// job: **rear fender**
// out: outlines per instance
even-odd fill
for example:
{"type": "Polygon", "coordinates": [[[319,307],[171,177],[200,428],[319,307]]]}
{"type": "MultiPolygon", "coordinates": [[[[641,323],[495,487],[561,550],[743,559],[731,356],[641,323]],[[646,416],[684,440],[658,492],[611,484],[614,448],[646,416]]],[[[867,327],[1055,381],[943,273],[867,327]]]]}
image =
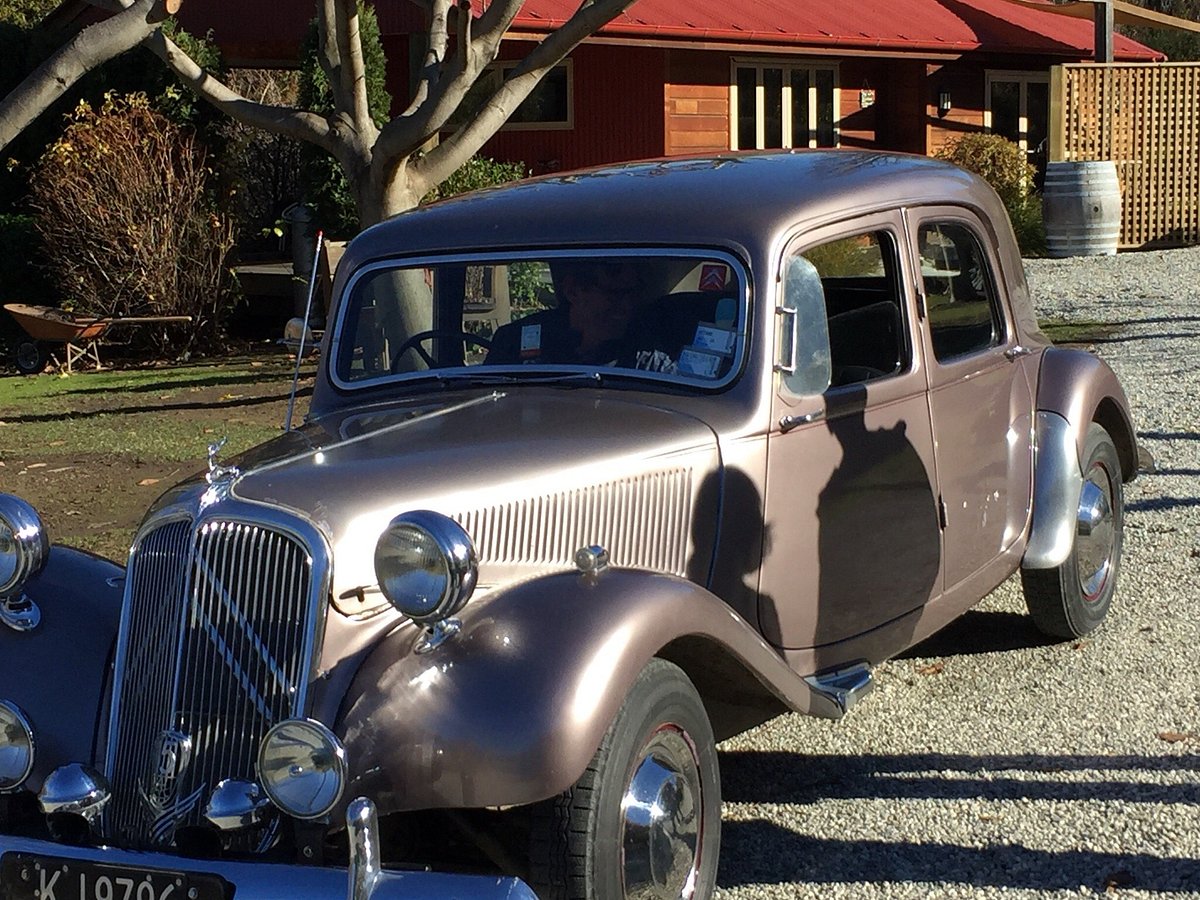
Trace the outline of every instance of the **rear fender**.
{"type": "Polygon", "coordinates": [[[71,762],[96,764],[101,713],[108,688],[110,664],[122,607],[124,569],[110,561],[70,548],[54,546],[43,571],[28,582],[23,592],[39,606],[42,620],[36,630],[20,633],[0,624],[0,697],[13,701],[29,718],[34,729],[36,752],[35,767],[25,787],[37,791],[48,774],[59,766],[71,762]]]}
{"type": "Polygon", "coordinates": [[[1090,353],[1053,347],[1044,352],[1039,379],[1036,430],[1036,453],[1032,517],[1029,538],[1021,565],[1028,570],[1056,568],[1068,559],[1073,545],[1082,479],[1082,458],[1091,422],[1101,423],[1112,438],[1120,460],[1124,482],[1132,481],[1137,472],[1137,443],[1128,401],[1114,373],[1104,362],[1090,353]]]}
{"type": "Polygon", "coordinates": [[[1042,359],[1038,387],[1037,410],[1058,414],[1069,424],[1078,459],[1082,457],[1090,423],[1094,421],[1102,425],[1113,439],[1121,464],[1123,481],[1130,482],[1136,477],[1138,466],[1137,438],[1129,403],[1116,375],[1104,361],[1090,353],[1063,348],[1050,348],[1045,351],[1042,359]]]}
{"type": "Polygon", "coordinates": [[[693,677],[717,719],[728,708],[759,705],[758,721],[785,708],[833,717],[839,713],[827,699],[814,693],[740,617],[707,590],[680,578],[626,569],[608,569],[596,576],[560,572],[475,599],[463,612],[461,632],[426,655],[413,652],[420,631],[408,624],[386,636],[362,665],[347,695],[335,730],[343,736],[351,771],[347,797],[366,795],[385,813],[426,808],[510,806],[538,801],[565,790],[583,774],[639,671],[660,651],[683,663],[704,661],[711,673],[738,672],[729,678],[693,677]]]}

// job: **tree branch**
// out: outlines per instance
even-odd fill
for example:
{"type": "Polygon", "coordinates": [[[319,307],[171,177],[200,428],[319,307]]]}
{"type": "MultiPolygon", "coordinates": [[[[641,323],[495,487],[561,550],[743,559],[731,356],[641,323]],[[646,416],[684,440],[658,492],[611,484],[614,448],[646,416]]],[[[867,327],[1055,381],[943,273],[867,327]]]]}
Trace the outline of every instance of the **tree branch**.
{"type": "Polygon", "coordinates": [[[344,111],[349,121],[353,103],[351,95],[347,90],[343,78],[344,61],[340,52],[340,41],[339,14],[341,10],[341,0],[319,0],[317,21],[318,39],[318,60],[329,84],[335,110],[344,111]]]}
{"type": "Polygon", "coordinates": [[[136,0],[117,14],[83,29],[37,68],[0,102],[0,149],[6,146],[80,78],[96,66],[140,44],[150,35],[158,31],[162,21],[179,9],[180,0],[136,0]]]}
{"type": "Polygon", "coordinates": [[[335,22],[338,54],[341,61],[340,78],[344,97],[349,100],[351,105],[342,109],[353,121],[356,130],[369,143],[373,143],[377,133],[369,108],[365,69],[356,0],[336,0],[335,22]]]}
{"type": "Polygon", "coordinates": [[[313,143],[340,157],[346,149],[327,119],[310,112],[294,108],[257,103],[242,96],[205,71],[159,30],[146,39],[146,46],[163,60],[193,92],[229,116],[244,124],[313,143]]]}
{"type": "Polygon", "coordinates": [[[474,155],[503,124],[522,101],[526,99],[545,75],[582,41],[631,5],[635,0],[584,0],[570,19],[536,46],[510,73],[506,80],[471,120],[466,123],[455,133],[410,166],[410,179],[424,191],[441,182],[474,155]]]}
{"type": "Polygon", "coordinates": [[[401,114],[401,118],[412,117],[427,101],[432,87],[437,84],[441,76],[441,67],[445,59],[449,39],[448,16],[451,0],[434,0],[428,5],[429,21],[427,32],[427,48],[418,79],[418,83],[409,107],[401,114]]]}

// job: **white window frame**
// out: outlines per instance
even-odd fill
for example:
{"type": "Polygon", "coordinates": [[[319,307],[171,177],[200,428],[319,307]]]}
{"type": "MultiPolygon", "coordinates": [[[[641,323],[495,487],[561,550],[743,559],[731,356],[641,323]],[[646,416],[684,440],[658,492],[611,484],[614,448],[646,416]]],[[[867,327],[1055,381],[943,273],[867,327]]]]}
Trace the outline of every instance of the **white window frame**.
{"type": "Polygon", "coordinates": [[[840,147],[840,63],[811,60],[784,59],[736,58],[731,60],[730,89],[730,149],[761,149],[765,141],[765,91],[763,83],[763,69],[783,69],[782,90],[782,143],[784,148],[799,146],[817,148],[818,114],[818,98],[815,73],[819,71],[832,72],[833,147],[840,147]],[[751,68],[756,70],[755,116],[756,122],[756,147],[741,148],[738,143],[738,69],[751,68]],[[809,136],[807,142],[798,145],[793,142],[791,112],[792,104],[791,71],[807,70],[809,77],[808,130],[809,136]]]}
{"type": "Polygon", "coordinates": [[[997,82],[1017,83],[1019,88],[1018,146],[1027,153],[1031,150],[1028,145],[1029,122],[1028,111],[1028,86],[1031,82],[1049,85],[1050,73],[1043,71],[1016,71],[987,69],[985,73],[985,94],[984,127],[985,132],[992,133],[992,96],[993,84],[997,82]]]}

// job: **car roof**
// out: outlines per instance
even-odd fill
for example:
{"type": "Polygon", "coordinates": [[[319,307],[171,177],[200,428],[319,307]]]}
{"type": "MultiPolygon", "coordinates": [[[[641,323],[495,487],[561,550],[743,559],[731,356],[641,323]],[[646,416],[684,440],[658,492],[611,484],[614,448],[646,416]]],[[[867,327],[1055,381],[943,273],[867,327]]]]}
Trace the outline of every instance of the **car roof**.
{"type": "Polygon", "coordinates": [[[729,247],[753,253],[773,244],[778,236],[798,223],[875,209],[923,203],[963,204],[995,212],[1000,201],[984,181],[952,164],[919,156],[843,150],[730,153],[718,156],[656,159],[540,177],[454,197],[400,214],[363,232],[347,249],[347,270],[377,258],[424,253],[553,246],[654,245],[729,247]]]}

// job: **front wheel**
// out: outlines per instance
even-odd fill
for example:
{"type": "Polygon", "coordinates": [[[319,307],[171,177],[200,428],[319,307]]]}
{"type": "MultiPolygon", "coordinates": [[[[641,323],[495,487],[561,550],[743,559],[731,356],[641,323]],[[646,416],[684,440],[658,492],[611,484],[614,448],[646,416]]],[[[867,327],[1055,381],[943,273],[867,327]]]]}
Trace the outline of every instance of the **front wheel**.
{"type": "Polygon", "coordinates": [[[1110,435],[1101,425],[1094,423],[1089,426],[1083,459],[1083,481],[1072,550],[1066,561],[1054,569],[1022,570],[1022,582],[1027,605],[1036,626],[1047,635],[1068,639],[1082,636],[1097,627],[1109,612],[1115,590],[1123,542],[1123,495],[1120,460],[1110,435]]]}
{"type": "Polygon", "coordinates": [[[640,673],[586,772],[572,788],[535,808],[530,841],[530,879],[540,899],[555,900],[706,900],[714,889],[719,850],[720,820],[719,770],[712,730],[700,697],[684,672],[671,663],[656,658],[640,673]]]}

